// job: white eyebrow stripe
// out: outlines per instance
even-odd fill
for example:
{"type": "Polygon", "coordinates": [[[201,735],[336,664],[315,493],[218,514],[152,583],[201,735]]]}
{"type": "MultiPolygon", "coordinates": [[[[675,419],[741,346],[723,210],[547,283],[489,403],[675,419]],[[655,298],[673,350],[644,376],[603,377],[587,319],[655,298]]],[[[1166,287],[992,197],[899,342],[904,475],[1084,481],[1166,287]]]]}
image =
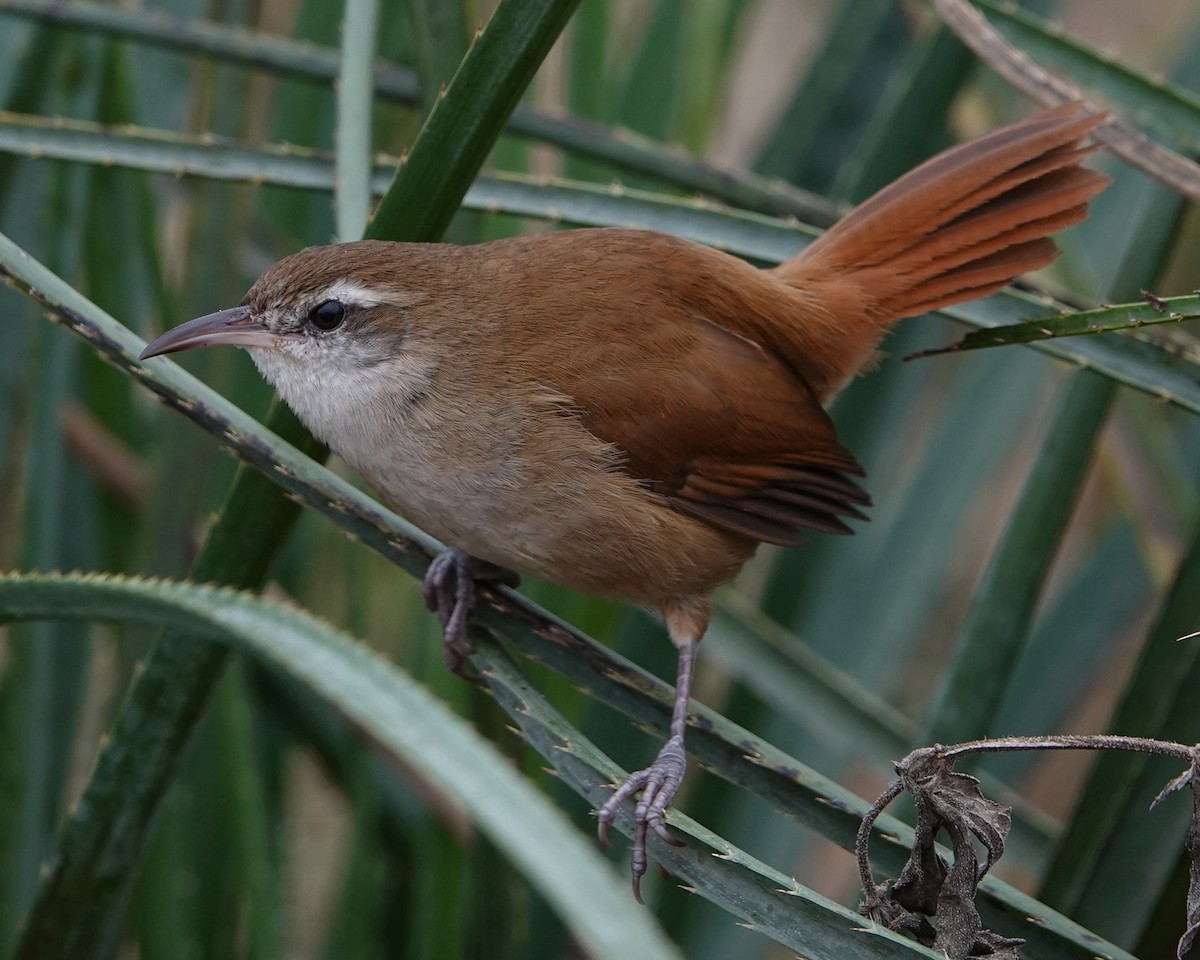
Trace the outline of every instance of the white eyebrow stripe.
{"type": "Polygon", "coordinates": [[[348,278],[343,278],[336,281],[325,290],[321,300],[336,299],[344,304],[367,308],[394,301],[395,297],[391,291],[385,291],[374,288],[348,278]]]}

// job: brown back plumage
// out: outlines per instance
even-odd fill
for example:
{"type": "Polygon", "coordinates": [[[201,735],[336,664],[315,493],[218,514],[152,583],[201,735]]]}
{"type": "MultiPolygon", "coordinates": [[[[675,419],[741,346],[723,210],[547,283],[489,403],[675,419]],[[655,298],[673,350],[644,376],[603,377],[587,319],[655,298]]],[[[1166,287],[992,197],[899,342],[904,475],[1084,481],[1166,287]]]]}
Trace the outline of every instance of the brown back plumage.
{"type": "Polygon", "coordinates": [[[1095,148],[1079,143],[1098,122],[1071,105],[1009,125],[938,155],[863,203],[800,254],[773,270],[761,271],[734,257],[676,238],[643,231],[585,230],[511,239],[476,249],[482,260],[475,275],[487,288],[519,290],[502,336],[512,350],[508,362],[528,365],[527,373],[568,399],[591,434],[613,445],[621,469],[676,510],[750,539],[782,544],[802,543],[804,529],[844,533],[871,501],[855,479],[864,471],[840,442],[821,404],[869,361],[889,324],[902,317],[995,291],[1020,274],[1051,262],[1057,249],[1045,234],[1084,218],[1087,201],[1108,181],[1078,164],[1095,148]],[[533,312],[544,316],[536,325],[522,321],[533,312]]]}
{"type": "MultiPolygon", "coordinates": [[[[1080,104],[1069,104],[996,130],[941,153],[868,199],[797,256],[758,277],[709,253],[691,269],[663,271],[666,275],[696,278],[690,288],[679,285],[669,302],[690,305],[697,315],[769,349],[758,355],[706,334],[701,339],[719,360],[701,389],[665,391],[687,402],[656,435],[640,436],[655,420],[651,415],[615,429],[604,413],[609,406],[626,411],[638,405],[611,392],[584,405],[599,433],[631,452],[631,466],[677,508],[727,530],[775,543],[799,543],[803,528],[850,533],[841,517],[858,518],[869,500],[853,478],[862,469],[837,441],[830,422],[818,405],[873,358],[878,341],[895,320],[997,291],[1020,274],[1049,264],[1058,250],[1047,234],[1085,218],[1087,201],[1106,185],[1108,178],[1079,164],[1096,146],[1080,143],[1102,118],[1080,114],[1080,104]],[[736,393],[736,416],[718,417],[713,404],[736,393]]],[[[704,366],[698,355],[682,366],[694,373],[704,366]]],[[[669,259],[662,242],[656,261],[669,259]]]]}

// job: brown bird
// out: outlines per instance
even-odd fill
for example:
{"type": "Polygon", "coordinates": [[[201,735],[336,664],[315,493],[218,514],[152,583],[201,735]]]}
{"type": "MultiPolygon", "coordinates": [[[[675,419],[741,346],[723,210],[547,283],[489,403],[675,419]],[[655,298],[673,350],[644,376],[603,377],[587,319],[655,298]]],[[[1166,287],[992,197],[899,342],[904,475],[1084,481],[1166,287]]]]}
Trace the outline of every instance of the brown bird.
{"type": "Polygon", "coordinates": [[[142,358],[213,344],[240,344],[305,424],[365,478],[398,512],[451,546],[429,566],[425,600],[441,617],[450,666],[461,668],[467,652],[465,626],[476,580],[506,580],[517,570],[583,591],[651,605],[661,610],[679,657],[670,738],[651,766],[630,776],[597,813],[602,839],[620,804],[635,794],[634,888],[646,869],[646,829],[671,842],[663,817],[685,773],[684,737],[695,653],[708,624],[710,592],[737,572],[761,542],[796,546],[806,529],[843,534],[871,501],[856,479],[864,470],[839,441],[823,406],[846,381],[872,362],[880,339],[897,319],[994,292],[1018,275],[1050,263],[1057,249],[1045,235],[1080,220],[1107,178],[1078,164],[1096,145],[1082,142],[1100,120],[1072,104],[1006,126],[936,156],[864,202],[806,249],[767,271],[687,240],[641,230],[602,229],[555,232],[465,247],[368,241],[309,248],[272,265],[251,288],[242,305],[188,322],[151,342],[142,358]]]}

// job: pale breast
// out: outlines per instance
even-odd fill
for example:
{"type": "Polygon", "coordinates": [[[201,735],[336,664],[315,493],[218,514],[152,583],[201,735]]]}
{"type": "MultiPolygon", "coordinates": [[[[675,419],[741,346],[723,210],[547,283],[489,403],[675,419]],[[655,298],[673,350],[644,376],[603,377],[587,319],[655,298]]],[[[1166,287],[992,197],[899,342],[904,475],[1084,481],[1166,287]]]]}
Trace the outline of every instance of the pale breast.
{"type": "Polygon", "coordinates": [[[419,351],[356,370],[289,362],[286,357],[257,350],[256,363],[309,429],[358,472],[397,512],[439,540],[488,561],[584,591],[650,603],[707,592],[733,574],[753,550],[754,544],[676,512],[622,471],[618,451],[586,430],[568,399],[529,381],[493,384],[489,390],[467,389],[421,361],[419,351]]]}

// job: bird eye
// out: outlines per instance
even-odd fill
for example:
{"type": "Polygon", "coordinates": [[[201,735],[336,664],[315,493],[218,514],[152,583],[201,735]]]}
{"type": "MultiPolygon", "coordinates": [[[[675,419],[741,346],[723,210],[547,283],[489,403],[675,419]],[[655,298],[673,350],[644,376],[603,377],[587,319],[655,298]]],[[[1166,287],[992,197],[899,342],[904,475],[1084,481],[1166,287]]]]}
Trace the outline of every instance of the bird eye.
{"type": "Polygon", "coordinates": [[[312,309],[308,315],[308,321],[317,328],[324,331],[330,331],[335,329],[343,323],[345,311],[343,305],[339,300],[331,299],[323,302],[312,309]]]}

